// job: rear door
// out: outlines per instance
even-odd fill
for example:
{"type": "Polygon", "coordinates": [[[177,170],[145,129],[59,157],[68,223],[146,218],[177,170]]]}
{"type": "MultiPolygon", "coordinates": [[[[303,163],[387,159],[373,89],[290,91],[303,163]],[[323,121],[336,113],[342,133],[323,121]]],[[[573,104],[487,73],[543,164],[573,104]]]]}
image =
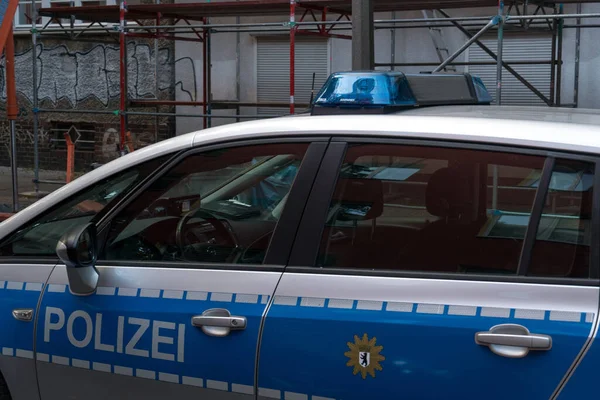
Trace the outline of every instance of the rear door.
{"type": "Polygon", "coordinates": [[[598,197],[596,160],[583,156],[455,143],[376,141],[366,139],[332,142],[315,183],[291,257],[266,318],[260,354],[259,395],[266,398],[360,399],[401,397],[414,399],[551,398],[587,349],[598,318],[598,197]]]}
{"type": "Polygon", "coordinates": [[[174,161],[160,174],[98,223],[103,245],[98,261],[99,285],[94,295],[82,297],[71,294],[65,266],[56,266],[40,306],[37,341],[38,378],[42,398],[99,399],[111,398],[180,399],[206,398],[233,399],[254,397],[257,346],[264,313],[282,273],[305,202],[327,142],[298,139],[290,140],[241,142],[195,150],[174,161]],[[220,326],[223,320],[228,320],[229,326],[220,326]]]}

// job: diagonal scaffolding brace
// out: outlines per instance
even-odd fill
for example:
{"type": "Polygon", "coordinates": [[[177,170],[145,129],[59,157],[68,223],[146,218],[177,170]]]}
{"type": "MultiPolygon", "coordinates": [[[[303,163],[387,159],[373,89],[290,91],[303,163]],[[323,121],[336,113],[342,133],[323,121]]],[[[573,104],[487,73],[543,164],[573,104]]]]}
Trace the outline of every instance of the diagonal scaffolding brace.
{"type": "MultiPolygon", "coordinates": [[[[512,67],[502,60],[501,62],[502,66],[518,80],[534,93],[541,99],[549,106],[553,105],[551,100],[549,99],[516,71],[512,67]]],[[[497,55],[480,41],[476,38],[475,42],[479,47],[491,57],[498,62],[499,59],[497,55]]],[[[451,20],[451,23],[468,37],[472,39],[475,35],[471,33],[462,26],[459,22],[451,20]]],[[[440,9],[439,12],[447,18],[451,18],[448,13],[440,9]]]]}
{"type": "Polygon", "coordinates": [[[462,46],[454,53],[451,55],[436,68],[433,72],[435,73],[439,72],[443,70],[468,48],[490,29],[494,26],[498,25],[499,17],[495,17],[490,20],[490,22],[486,25],[478,32],[474,35],[462,46]]]}

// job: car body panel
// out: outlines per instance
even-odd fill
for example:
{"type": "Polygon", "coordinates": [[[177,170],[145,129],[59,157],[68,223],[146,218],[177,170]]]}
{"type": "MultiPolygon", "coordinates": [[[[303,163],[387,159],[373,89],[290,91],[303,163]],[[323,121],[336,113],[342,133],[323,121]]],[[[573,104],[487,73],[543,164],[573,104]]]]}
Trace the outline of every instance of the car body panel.
{"type": "Polygon", "coordinates": [[[442,398],[549,398],[587,341],[597,318],[599,288],[448,280],[284,273],[265,322],[260,356],[259,387],[336,399],[359,399],[375,395],[382,398],[393,398],[400,391],[408,398],[435,399],[442,398]],[[474,338],[476,332],[485,331],[498,324],[519,324],[528,328],[531,333],[551,335],[553,343],[551,351],[532,352],[523,359],[510,359],[495,355],[487,347],[476,345],[474,338]],[[349,354],[357,341],[366,346],[365,340],[375,347],[381,346],[379,353],[384,358],[375,365],[375,356],[371,352],[372,371],[362,375],[349,354]],[[544,382],[543,387],[530,382],[544,382]]]}
{"type": "Polygon", "coordinates": [[[600,357],[600,341],[598,338],[598,333],[600,325],[600,321],[596,321],[596,325],[590,346],[584,354],[582,359],[573,372],[572,376],[567,380],[559,392],[557,398],[560,400],[572,400],[591,397],[588,389],[596,382],[598,374],[598,368],[600,357]]]}
{"type": "Polygon", "coordinates": [[[219,398],[236,398],[243,394],[251,399],[253,393],[255,359],[261,319],[282,273],[271,272],[128,267],[98,267],[100,278],[98,292],[89,296],[75,296],[69,292],[65,266],[57,266],[50,279],[40,309],[36,358],[40,367],[38,374],[42,398],[103,399],[106,393],[101,390],[107,382],[112,381],[102,374],[114,377],[118,375],[141,378],[130,386],[148,399],[160,399],[166,393],[179,398],[195,392],[194,396],[210,396],[214,390],[236,394],[229,397],[219,394],[219,398]],[[227,337],[210,337],[191,324],[192,317],[214,308],[225,308],[234,315],[248,318],[246,330],[232,331],[227,337]],[[88,374],[80,374],[76,384],[68,388],[54,383],[65,365],[93,372],[88,374]]]}

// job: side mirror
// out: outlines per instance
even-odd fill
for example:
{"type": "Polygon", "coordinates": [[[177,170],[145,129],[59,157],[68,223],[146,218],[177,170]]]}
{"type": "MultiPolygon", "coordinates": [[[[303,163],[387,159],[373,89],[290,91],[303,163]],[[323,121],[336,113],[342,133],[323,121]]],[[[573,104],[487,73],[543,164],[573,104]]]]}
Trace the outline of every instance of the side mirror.
{"type": "Polygon", "coordinates": [[[97,252],[97,248],[96,226],[90,223],[83,226],[79,226],[66,233],[59,241],[56,248],[56,252],[60,260],[66,265],[66,269],[69,282],[70,291],[75,295],[86,296],[94,293],[97,287],[99,274],[95,267],[97,252]]]}

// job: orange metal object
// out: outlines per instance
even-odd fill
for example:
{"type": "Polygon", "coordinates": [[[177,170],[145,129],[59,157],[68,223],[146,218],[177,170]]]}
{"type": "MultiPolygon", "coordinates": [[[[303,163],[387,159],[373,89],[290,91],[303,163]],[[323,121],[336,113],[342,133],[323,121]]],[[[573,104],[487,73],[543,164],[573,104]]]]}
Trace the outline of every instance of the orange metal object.
{"type": "Polygon", "coordinates": [[[134,151],[133,140],[130,131],[127,131],[126,136],[125,146],[127,147],[129,153],[133,152],[134,151]]]}
{"type": "Polygon", "coordinates": [[[0,10],[0,50],[4,48],[10,36],[12,39],[12,27],[15,14],[18,6],[19,0],[0,0],[0,9],[4,11],[2,14],[0,10]]]}
{"type": "Polygon", "coordinates": [[[16,120],[18,115],[18,109],[16,95],[15,67],[14,46],[14,42],[12,24],[9,25],[8,37],[6,40],[5,54],[6,66],[6,81],[7,85],[6,89],[7,93],[7,118],[10,120],[16,120]]]}
{"type": "Polygon", "coordinates": [[[66,183],[70,183],[73,179],[74,167],[74,161],[75,145],[70,137],[69,133],[64,133],[64,137],[66,142],[67,152],[66,178],[66,183]]]}
{"type": "Polygon", "coordinates": [[[13,213],[0,213],[0,222],[1,222],[9,218],[15,214],[13,213]]]}

